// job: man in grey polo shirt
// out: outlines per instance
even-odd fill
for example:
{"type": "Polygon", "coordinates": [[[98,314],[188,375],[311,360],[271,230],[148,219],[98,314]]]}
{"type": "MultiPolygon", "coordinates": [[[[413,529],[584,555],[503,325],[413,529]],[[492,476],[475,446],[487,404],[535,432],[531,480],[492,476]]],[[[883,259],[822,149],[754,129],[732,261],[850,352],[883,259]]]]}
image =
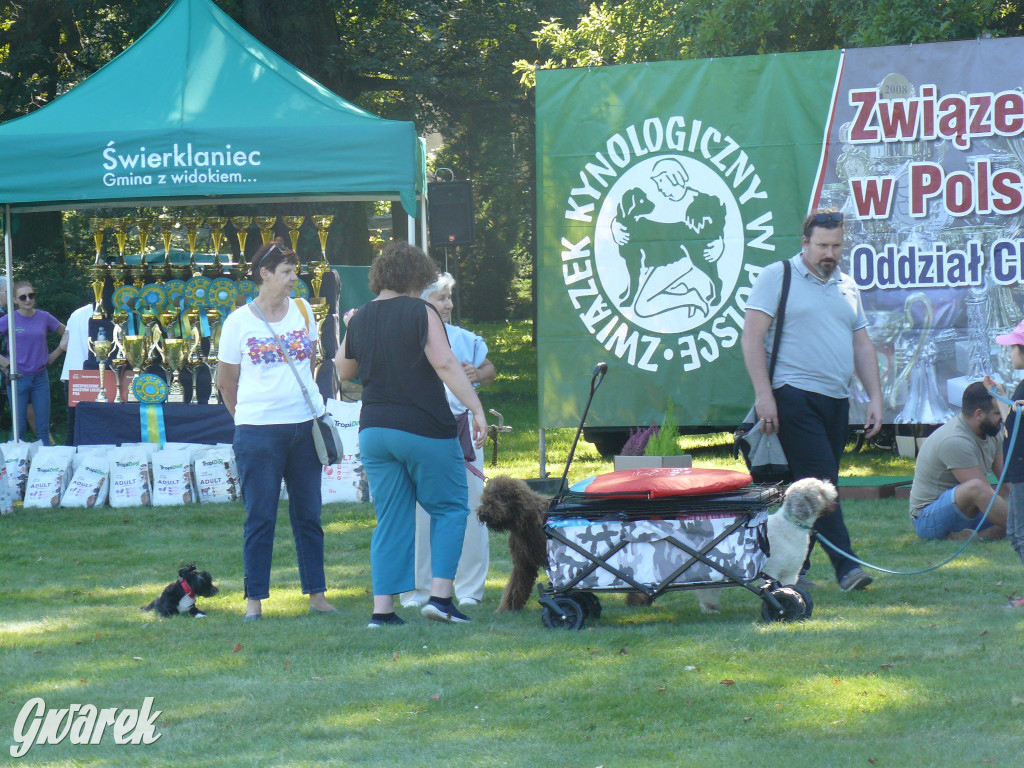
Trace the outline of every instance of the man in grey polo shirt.
{"type": "Polygon", "coordinates": [[[961,412],[940,427],[927,438],[917,458],[910,498],[910,512],[917,535],[923,539],[965,539],[977,528],[979,539],[997,539],[1005,536],[1008,514],[1007,501],[995,495],[986,475],[992,470],[998,477],[1002,472],[1004,458],[998,442],[1003,420],[999,405],[981,382],[973,382],[963,392],[961,412]],[[980,528],[981,516],[987,509],[988,514],[980,528]]]}
{"type": "MultiPolygon", "coordinates": [[[[866,331],[867,324],[856,283],[839,269],[844,237],[843,214],[835,211],[814,211],[804,221],[801,253],[791,258],[792,276],[773,380],[769,380],[768,361],[774,336],[774,321],[779,305],[784,270],[782,261],[768,265],[757,278],[747,302],[742,341],[744,359],[755,393],[755,410],[766,434],[777,432],[795,480],[807,477],[826,479],[838,485],[839,464],[848,433],[850,386],[855,373],[869,396],[864,427],[869,438],[879,431],[882,421],[882,401],[877,355],[866,331]]],[[[813,529],[841,551],[827,550],[841,591],[865,588],[873,579],[850,558],[852,547],[839,505],[831,514],[819,518],[813,529]]],[[[799,584],[812,585],[802,575],[799,584]]],[[[809,551],[804,570],[809,566],[809,551]]]]}

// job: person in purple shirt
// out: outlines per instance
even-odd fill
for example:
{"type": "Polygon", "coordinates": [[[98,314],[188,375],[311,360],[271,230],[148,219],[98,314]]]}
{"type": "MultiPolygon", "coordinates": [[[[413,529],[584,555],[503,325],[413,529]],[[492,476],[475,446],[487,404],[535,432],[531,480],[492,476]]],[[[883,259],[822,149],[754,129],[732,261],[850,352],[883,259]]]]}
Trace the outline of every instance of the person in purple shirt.
{"type": "MultiPolygon", "coordinates": [[[[59,357],[67,344],[64,338],[52,352],[48,350],[47,333],[53,331],[63,336],[66,327],[48,312],[36,309],[36,292],[28,281],[17,281],[13,288],[16,310],[13,314],[15,333],[15,351],[17,358],[17,378],[11,384],[12,388],[16,388],[19,424],[19,436],[24,436],[27,423],[27,407],[31,401],[35,416],[35,429],[37,437],[44,445],[51,445],[49,431],[50,409],[50,390],[47,366],[59,357]]],[[[10,367],[10,360],[0,354],[0,370],[7,373],[10,367]]],[[[0,334],[7,335],[9,330],[7,322],[0,322],[0,334]]],[[[9,391],[12,400],[15,395],[9,391]]]]}

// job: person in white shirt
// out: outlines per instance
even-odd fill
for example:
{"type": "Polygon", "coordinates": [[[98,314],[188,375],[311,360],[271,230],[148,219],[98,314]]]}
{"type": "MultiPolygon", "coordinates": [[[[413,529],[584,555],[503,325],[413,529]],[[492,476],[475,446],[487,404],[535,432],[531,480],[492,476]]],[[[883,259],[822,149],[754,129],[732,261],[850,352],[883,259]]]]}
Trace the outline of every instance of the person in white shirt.
{"type": "MultiPolygon", "coordinates": [[[[470,514],[454,584],[454,590],[460,606],[476,606],[482,601],[489,564],[488,530],[476,517],[484,482],[483,450],[473,450],[470,445],[465,461],[470,514]]],[[[434,305],[441,316],[453,352],[462,365],[469,380],[475,388],[488,385],[496,379],[496,371],[492,362],[487,358],[488,346],[483,338],[463,328],[451,324],[453,306],[452,295],[455,279],[446,271],[422,293],[422,298],[434,305]]],[[[416,607],[424,605],[430,597],[431,567],[429,536],[429,517],[423,508],[417,505],[416,514],[416,589],[401,595],[401,602],[404,607],[416,607]]],[[[460,428],[460,436],[472,434],[472,413],[446,388],[448,402],[460,428]]],[[[470,441],[462,440],[464,447],[470,441]]]]}
{"type": "Polygon", "coordinates": [[[325,599],[324,536],[321,524],[321,468],[312,437],[312,420],[323,413],[325,405],[312,376],[316,358],[317,326],[311,309],[304,299],[290,299],[297,279],[298,257],[279,240],[263,245],[252,258],[250,278],[259,285],[259,294],[252,303],[239,308],[226,318],[222,327],[218,352],[218,388],[235,423],[234,449],[246,511],[243,554],[245,574],[244,590],[247,603],[244,621],[255,621],[262,617],[262,601],[268,598],[273,543],[282,479],[287,486],[290,521],[295,542],[301,588],[310,598],[310,613],[337,613],[325,599]],[[299,378],[287,361],[281,343],[285,345],[299,378]]]}
{"type": "MultiPolygon", "coordinates": [[[[65,358],[60,378],[64,383],[66,402],[69,402],[69,379],[71,370],[82,370],[85,362],[89,355],[89,321],[92,315],[94,305],[90,302],[74,311],[67,322],[63,340],[65,348],[65,358]]],[[[68,404],[67,409],[67,431],[65,445],[74,445],[75,409],[68,404]]]]}

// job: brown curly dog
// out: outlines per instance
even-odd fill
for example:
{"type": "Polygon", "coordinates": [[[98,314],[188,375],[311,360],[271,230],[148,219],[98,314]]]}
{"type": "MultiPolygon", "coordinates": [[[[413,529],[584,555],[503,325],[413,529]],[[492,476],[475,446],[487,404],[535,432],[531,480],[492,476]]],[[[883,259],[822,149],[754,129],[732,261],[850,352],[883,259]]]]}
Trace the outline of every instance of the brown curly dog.
{"type": "Polygon", "coordinates": [[[540,571],[547,568],[547,540],[543,530],[543,526],[550,499],[535,493],[521,480],[502,475],[490,478],[485,485],[478,510],[478,518],[491,532],[509,532],[509,548],[513,565],[511,576],[505,589],[497,612],[521,610],[528,601],[540,571]]]}

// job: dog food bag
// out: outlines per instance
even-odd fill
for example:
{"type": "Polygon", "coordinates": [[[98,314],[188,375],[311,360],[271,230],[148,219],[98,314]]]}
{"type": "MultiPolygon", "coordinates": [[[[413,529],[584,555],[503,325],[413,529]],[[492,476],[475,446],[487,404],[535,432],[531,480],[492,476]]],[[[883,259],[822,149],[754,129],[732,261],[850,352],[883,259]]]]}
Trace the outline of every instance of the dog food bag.
{"type": "Polygon", "coordinates": [[[92,508],[104,506],[107,501],[110,483],[109,471],[110,461],[106,455],[95,451],[76,454],[76,466],[71,480],[61,499],[61,506],[67,508],[92,508]]]}
{"type": "Polygon", "coordinates": [[[71,477],[71,465],[75,448],[66,446],[42,446],[38,450],[32,460],[29,472],[24,502],[26,508],[49,508],[58,507],[71,477]]]}
{"type": "Polygon", "coordinates": [[[218,503],[234,501],[240,498],[240,485],[232,447],[219,445],[197,449],[194,458],[195,473],[200,503],[218,503]]]}
{"type": "Polygon", "coordinates": [[[72,462],[73,471],[77,471],[80,466],[85,460],[87,456],[94,455],[100,455],[108,459],[112,451],[116,450],[117,446],[112,444],[108,445],[102,444],[94,445],[82,445],[78,446],[72,462]]]}
{"type": "Polygon", "coordinates": [[[333,418],[341,436],[344,450],[341,463],[335,465],[324,467],[321,483],[323,502],[369,502],[370,498],[365,473],[359,452],[359,442],[358,437],[360,422],[361,402],[345,402],[329,398],[326,402],[327,413],[333,418]]]}
{"type": "Polygon", "coordinates": [[[7,480],[7,476],[6,465],[2,453],[0,453],[0,515],[5,515],[13,513],[14,498],[7,480]]]}
{"type": "Polygon", "coordinates": [[[138,445],[123,445],[111,453],[109,502],[112,507],[120,508],[125,507],[150,506],[152,497],[151,472],[148,451],[138,445]]]}
{"type": "Polygon", "coordinates": [[[321,491],[323,503],[342,502],[346,503],[363,502],[370,500],[365,495],[366,487],[362,464],[354,462],[344,462],[340,464],[324,466],[321,478],[321,491]]]}
{"type": "Polygon", "coordinates": [[[161,506],[191,504],[197,501],[191,454],[191,449],[178,448],[161,450],[153,454],[152,464],[153,470],[153,506],[161,506]]]}
{"type": "Polygon", "coordinates": [[[17,442],[9,442],[1,446],[5,462],[6,479],[12,499],[19,501],[24,499],[30,466],[31,451],[29,443],[17,442]]]}

